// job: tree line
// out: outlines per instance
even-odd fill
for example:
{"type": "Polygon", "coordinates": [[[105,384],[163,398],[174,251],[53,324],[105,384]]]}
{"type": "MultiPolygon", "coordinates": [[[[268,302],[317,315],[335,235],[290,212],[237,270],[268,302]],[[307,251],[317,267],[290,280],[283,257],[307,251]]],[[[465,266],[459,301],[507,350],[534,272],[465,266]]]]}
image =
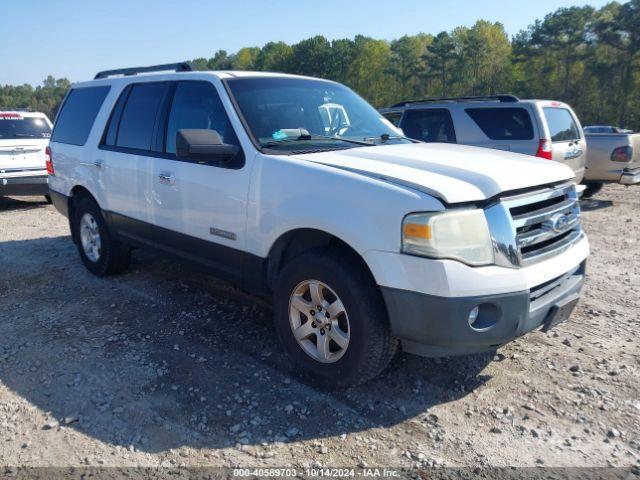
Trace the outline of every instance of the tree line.
{"type": "MultiPolygon", "coordinates": [[[[583,124],[610,124],[640,130],[640,0],[632,0],[623,4],[612,2],[599,9],[590,6],[561,8],[539,20],[510,38],[500,23],[480,20],[470,27],[459,27],[433,35],[429,34],[406,35],[391,42],[359,35],[352,39],[329,40],[322,36],[314,36],[292,45],[282,42],[270,42],[262,47],[246,47],[232,54],[220,49],[210,58],[197,58],[190,61],[197,70],[251,70],[285,72],[331,79],[348,85],[378,108],[404,100],[431,97],[512,93],[524,98],[541,98],[565,101],[574,107],[583,124]]],[[[42,86],[34,88],[29,85],[0,87],[0,107],[28,107],[53,115],[69,84],[68,80],[48,77],[42,86]]]]}

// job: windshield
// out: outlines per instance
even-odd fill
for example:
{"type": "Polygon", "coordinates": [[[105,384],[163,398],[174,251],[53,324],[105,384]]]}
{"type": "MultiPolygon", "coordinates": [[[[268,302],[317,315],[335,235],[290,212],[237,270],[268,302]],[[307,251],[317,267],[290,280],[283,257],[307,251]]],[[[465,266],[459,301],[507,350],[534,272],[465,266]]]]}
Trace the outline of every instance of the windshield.
{"type": "Polygon", "coordinates": [[[40,117],[24,117],[19,114],[0,114],[0,138],[6,139],[25,138],[38,138],[40,139],[51,137],[51,129],[46,121],[40,117]]]}
{"type": "Polygon", "coordinates": [[[227,84],[251,133],[259,146],[280,151],[299,151],[357,147],[386,143],[411,143],[402,137],[402,131],[395,127],[364,100],[347,87],[333,82],[311,79],[285,78],[263,78],[228,79],[227,84]]]}

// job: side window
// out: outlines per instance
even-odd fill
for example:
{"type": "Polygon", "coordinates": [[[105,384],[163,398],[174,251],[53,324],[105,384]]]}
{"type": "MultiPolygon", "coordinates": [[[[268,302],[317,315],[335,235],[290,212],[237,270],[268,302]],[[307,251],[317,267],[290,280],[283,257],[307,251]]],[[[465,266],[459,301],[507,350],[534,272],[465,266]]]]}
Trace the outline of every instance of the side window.
{"type": "Polygon", "coordinates": [[[52,136],[50,141],[82,146],[86,143],[88,137],[96,117],[110,88],[109,86],[99,86],[95,87],[74,88],[70,91],[57,117],[52,136]]]}
{"type": "Polygon", "coordinates": [[[488,138],[495,140],[531,140],[534,136],[533,128],[530,116],[527,110],[523,108],[468,108],[465,111],[473,120],[488,138]]]}
{"type": "Polygon", "coordinates": [[[166,142],[166,152],[176,154],[176,135],[179,129],[208,129],[215,130],[222,138],[225,144],[240,145],[215,88],[211,83],[203,81],[182,81],[177,84],[168,120],[166,142]]]}
{"type": "Polygon", "coordinates": [[[168,86],[167,82],[152,82],[154,83],[133,84],[123,111],[117,135],[116,146],[142,150],[151,150],[152,140],[157,115],[168,86]]]}
{"type": "Polygon", "coordinates": [[[426,142],[456,143],[456,136],[451,116],[449,111],[444,109],[429,109],[423,110],[409,109],[405,111],[401,126],[404,133],[407,137],[426,142]]]}
{"type": "Polygon", "coordinates": [[[569,110],[563,108],[545,107],[543,109],[550,133],[551,137],[551,141],[570,141],[580,139],[580,134],[577,126],[569,110]]]}

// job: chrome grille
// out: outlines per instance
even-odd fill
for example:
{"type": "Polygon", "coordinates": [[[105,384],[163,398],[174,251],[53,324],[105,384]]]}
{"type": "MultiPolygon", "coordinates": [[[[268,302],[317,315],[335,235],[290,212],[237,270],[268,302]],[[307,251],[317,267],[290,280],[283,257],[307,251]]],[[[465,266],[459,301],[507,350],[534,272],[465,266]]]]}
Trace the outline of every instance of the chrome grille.
{"type": "Polygon", "coordinates": [[[487,210],[487,216],[491,225],[492,220],[497,223],[498,216],[506,215],[507,220],[502,222],[500,236],[494,234],[494,242],[497,263],[506,266],[528,266],[559,254],[581,239],[583,234],[580,224],[580,215],[579,198],[572,182],[531,192],[501,198],[497,204],[487,210]],[[513,244],[509,235],[516,240],[513,244]]]}

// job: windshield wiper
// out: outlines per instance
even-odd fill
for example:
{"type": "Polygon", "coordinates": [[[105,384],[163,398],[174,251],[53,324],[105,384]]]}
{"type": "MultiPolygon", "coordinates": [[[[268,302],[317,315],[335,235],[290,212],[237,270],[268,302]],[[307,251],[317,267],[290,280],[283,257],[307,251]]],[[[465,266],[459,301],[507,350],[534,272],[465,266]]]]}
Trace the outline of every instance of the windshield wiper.
{"type": "Polygon", "coordinates": [[[419,143],[419,141],[410,138],[405,136],[397,135],[392,135],[385,133],[384,133],[377,137],[373,136],[369,137],[364,137],[365,142],[366,141],[372,141],[379,140],[382,142],[380,143],[385,143],[389,140],[401,139],[410,141],[413,143],[419,143]]]}
{"type": "Polygon", "coordinates": [[[267,142],[261,145],[262,148],[276,146],[286,143],[301,141],[328,140],[335,140],[349,143],[364,146],[373,146],[374,144],[370,142],[350,139],[332,136],[315,135],[307,134],[303,134],[297,137],[292,137],[286,138],[279,140],[275,140],[267,142]]]}
{"type": "Polygon", "coordinates": [[[19,133],[15,133],[14,136],[16,138],[34,138],[37,136],[34,134],[29,134],[19,133]]]}

